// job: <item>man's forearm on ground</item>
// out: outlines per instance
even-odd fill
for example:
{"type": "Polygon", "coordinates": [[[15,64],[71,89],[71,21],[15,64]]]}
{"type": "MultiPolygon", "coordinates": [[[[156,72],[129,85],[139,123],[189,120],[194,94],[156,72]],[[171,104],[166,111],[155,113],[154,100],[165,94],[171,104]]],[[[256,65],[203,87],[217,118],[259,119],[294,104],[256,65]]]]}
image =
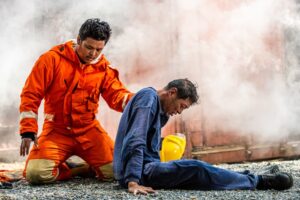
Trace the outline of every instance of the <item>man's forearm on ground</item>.
{"type": "Polygon", "coordinates": [[[125,184],[127,184],[130,182],[135,182],[139,183],[142,175],[143,163],[143,152],[142,148],[137,148],[131,153],[131,157],[128,159],[124,174],[125,180],[125,184]]]}

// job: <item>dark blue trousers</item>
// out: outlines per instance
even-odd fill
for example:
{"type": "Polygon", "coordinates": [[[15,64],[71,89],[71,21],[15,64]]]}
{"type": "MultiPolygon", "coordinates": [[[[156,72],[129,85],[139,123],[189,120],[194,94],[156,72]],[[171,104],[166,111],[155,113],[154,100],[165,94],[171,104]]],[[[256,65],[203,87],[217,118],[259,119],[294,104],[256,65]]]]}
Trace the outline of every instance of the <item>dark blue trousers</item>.
{"type": "Polygon", "coordinates": [[[200,161],[196,160],[176,160],[178,161],[164,162],[153,162],[147,163],[144,167],[142,184],[148,186],[159,189],[160,188],[170,189],[171,188],[191,189],[208,190],[223,190],[246,189],[255,189],[258,182],[258,175],[250,174],[249,171],[241,172],[237,172],[216,167],[205,162],[200,161]]]}

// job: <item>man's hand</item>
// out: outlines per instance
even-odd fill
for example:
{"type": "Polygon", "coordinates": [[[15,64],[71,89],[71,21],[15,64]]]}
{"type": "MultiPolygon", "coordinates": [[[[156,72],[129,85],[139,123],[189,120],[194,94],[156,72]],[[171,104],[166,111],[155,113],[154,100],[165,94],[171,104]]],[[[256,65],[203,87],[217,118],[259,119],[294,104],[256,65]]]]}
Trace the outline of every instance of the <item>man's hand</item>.
{"type": "Polygon", "coordinates": [[[129,182],[128,185],[128,190],[129,192],[134,194],[134,195],[138,194],[142,194],[147,195],[149,193],[155,193],[157,192],[150,187],[148,187],[142,186],[135,182],[129,182]]]}
{"type": "Polygon", "coordinates": [[[37,146],[37,139],[38,138],[34,137],[34,140],[31,139],[33,138],[22,138],[22,140],[20,148],[20,154],[21,156],[25,156],[29,154],[30,145],[32,141],[33,141],[35,146],[37,146]]]}

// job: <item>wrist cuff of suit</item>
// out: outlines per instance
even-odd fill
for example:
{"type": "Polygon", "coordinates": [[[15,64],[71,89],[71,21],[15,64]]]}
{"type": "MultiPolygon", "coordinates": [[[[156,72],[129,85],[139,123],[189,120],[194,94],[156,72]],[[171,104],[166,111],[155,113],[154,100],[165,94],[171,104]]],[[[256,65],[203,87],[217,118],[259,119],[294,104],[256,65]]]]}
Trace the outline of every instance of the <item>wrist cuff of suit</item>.
{"type": "Polygon", "coordinates": [[[35,133],[33,132],[25,132],[21,134],[21,138],[24,139],[24,138],[28,138],[32,139],[33,142],[35,139],[35,133]]]}

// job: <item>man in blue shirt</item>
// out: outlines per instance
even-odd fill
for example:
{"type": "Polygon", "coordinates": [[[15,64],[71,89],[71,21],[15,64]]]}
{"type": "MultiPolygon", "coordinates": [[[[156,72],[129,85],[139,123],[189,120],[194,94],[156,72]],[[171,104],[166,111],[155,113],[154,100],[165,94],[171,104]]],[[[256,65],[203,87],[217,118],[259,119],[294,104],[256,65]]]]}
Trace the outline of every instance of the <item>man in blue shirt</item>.
{"type": "Polygon", "coordinates": [[[130,101],[127,105],[121,118],[115,144],[113,165],[114,167],[114,174],[120,185],[128,189],[130,193],[138,194],[139,193],[144,194],[156,192],[152,188],[179,188],[209,190],[256,189],[273,189],[282,190],[290,188],[293,184],[293,179],[289,174],[278,171],[271,173],[260,175],[251,174],[247,171],[241,173],[216,167],[204,162],[197,160],[179,160],[168,162],[160,162],[159,152],[161,144],[161,129],[172,115],[181,114],[182,111],[197,103],[199,97],[195,85],[187,79],[178,79],[170,82],[167,86],[160,90],[156,90],[150,87],[140,90],[130,101]]]}

